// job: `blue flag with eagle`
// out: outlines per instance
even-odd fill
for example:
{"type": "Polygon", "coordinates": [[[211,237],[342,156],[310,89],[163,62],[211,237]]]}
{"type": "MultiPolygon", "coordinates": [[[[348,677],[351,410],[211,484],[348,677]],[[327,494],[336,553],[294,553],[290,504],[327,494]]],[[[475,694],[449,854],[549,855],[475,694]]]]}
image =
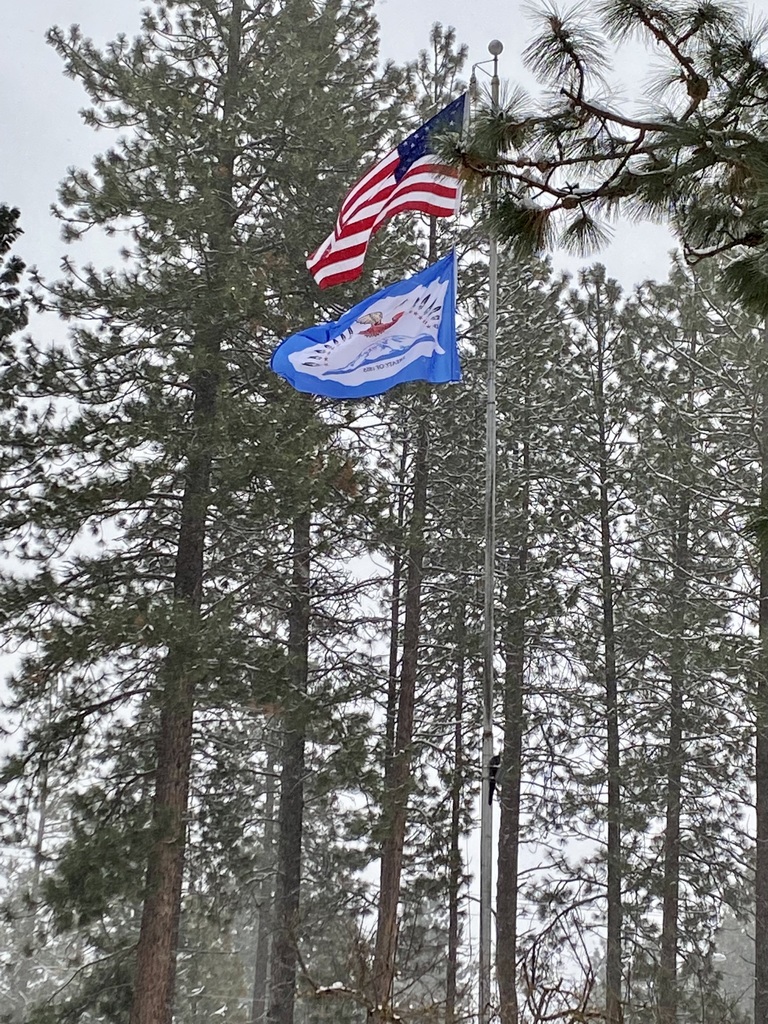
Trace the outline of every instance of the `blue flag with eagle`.
{"type": "Polygon", "coordinates": [[[335,322],[308,328],[284,340],[272,355],[270,367],[299,391],[334,398],[362,398],[382,393],[400,383],[418,380],[441,383],[460,380],[455,320],[456,296],[455,253],[447,256],[409,279],[389,286],[361,302],[335,322]]]}

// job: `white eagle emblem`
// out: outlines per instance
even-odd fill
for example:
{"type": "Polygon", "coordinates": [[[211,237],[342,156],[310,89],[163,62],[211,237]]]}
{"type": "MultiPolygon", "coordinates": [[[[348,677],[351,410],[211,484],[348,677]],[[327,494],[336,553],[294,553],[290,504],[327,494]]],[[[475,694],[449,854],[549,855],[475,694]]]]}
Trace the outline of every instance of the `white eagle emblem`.
{"type": "Polygon", "coordinates": [[[368,381],[385,379],[396,375],[419,357],[445,354],[437,339],[448,285],[448,280],[434,280],[428,286],[420,285],[404,294],[373,298],[364,312],[346,329],[327,341],[290,354],[288,358],[296,371],[327,380],[342,381],[352,386],[368,381]]]}

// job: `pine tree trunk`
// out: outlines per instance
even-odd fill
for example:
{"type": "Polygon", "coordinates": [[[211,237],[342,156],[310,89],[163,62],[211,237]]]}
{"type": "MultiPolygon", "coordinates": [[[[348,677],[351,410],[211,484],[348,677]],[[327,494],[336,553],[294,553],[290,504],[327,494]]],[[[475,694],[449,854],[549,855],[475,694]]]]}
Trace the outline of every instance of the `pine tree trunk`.
{"type": "Polygon", "coordinates": [[[621,973],[622,893],[620,763],[618,712],[618,683],[617,676],[609,483],[609,463],[604,388],[605,371],[604,358],[605,333],[600,312],[598,291],[597,328],[596,412],[598,421],[599,499],[601,567],[602,617],[604,655],[604,683],[606,726],[607,820],[607,919],[606,942],[606,1024],[617,1024],[622,1020],[621,973]]]}
{"type": "Polygon", "coordinates": [[[310,572],[311,518],[308,511],[297,516],[294,522],[292,597],[289,615],[289,694],[284,711],[283,739],[281,751],[281,764],[276,883],[273,919],[273,934],[269,1006],[269,1024],[293,1024],[294,1010],[300,894],[304,794],[306,717],[305,696],[307,691],[310,618],[310,572]]]}
{"type": "Polygon", "coordinates": [[[672,648],[670,653],[669,726],[667,750],[666,811],[664,850],[662,925],[658,983],[659,1024],[674,1024],[677,1017],[677,959],[678,947],[682,778],[684,746],[683,741],[683,696],[685,689],[686,646],[685,635],[689,570],[690,500],[688,477],[692,451],[690,425],[694,411],[696,337],[692,334],[689,355],[689,382],[686,410],[681,424],[676,454],[682,477],[680,499],[676,518],[673,566],[672,648]]]}
{"type": "Polygon", "coordinates": [[[520,811],[523,749],[526,624],[526,577],[528,565],[530,447],[527,439],[522,445],[521,466],[523,482],[519,510],[520,532],[515,563],[511,564],[506,598],[507,614],[504,636],[505,669],[503,695],[504,742],[501,760],[503,778],[500,790],[500,827],[498,845],[496,932],[496,969],[499,997],[501,1024],[517,1024],[519,1014],[517,992],[517,965],[518,873],[521,815],[520,811]]]}
{"type": "Polygon", "coordinates": [[[622,1017],[621,1004],[621,971],[622,893],[620,765],[618,715],[618,689],[617,685],[611,552],[610,540],[608,534],[608,508],[606,491],[601,487],[601,512],[603,580],[603,625],[604,631],[607,756],[607,922],[606,957],[606,1015],[608,1024],[618,1024],[622,1017]]]}
{"type": "MultiPolygon", "coordinates": [[[[755,778],[756,804],[755,897],[755,987],[754,1024],[768,1024],[768,545],[762,536],[759,563],[759,615],[760,661],[757,674],[755,698],[756,733],[755,778]]],[[[763,329],[763,351],[761,389],[761,515],[768,516],[768,371],[768,322],[763,329]]]]}
{"type": "Polygon", "coordinates": [[[36,921],[47,819],[49,790],[48,785],[48,766],[44,760],[40,769],[38,792],[38,820],[33,850],[32,871],[28,890],[27,907],[28,917],[21,922],[19,928],[21,932],[21,956],[14,981],[15,990],[11,1007],[15,1006],[16,1010],[11,1012],[10,1018],[13,1024],[21,1024],[27,1017],[31,971],[34,954],[36,921]]]}
{"type": "MultiPolygon", "coordinates": [[[[682,749],[683,675],[679,657],[675,656],[675,665],[671,667],[669,702],[670,706],[670,720],[667,752],[666,813],[664,849],[662,927],[658,980],[659,1024],[674,1024],[677,1016],[677,991],[676,978],[678,938],[679,882],[680,856],[680,819],[682,784],[682,749]]],[[[675,643],[680,646],[682,641],[675,638],[675,643]]]]}
{"type": "Polygon", "coordinates": [[[407,421],[404,416],[402,443],[398,477],[397,516],[397,538],[393,555],[392,584],[388,670],[388,683],[386,717],[386,761],[390,760],[394,753],[398,695],[398,676],[402,579],[403,567],[402,533],[405,520],[405,507],[406,475],[408,452],[407,437],[407,421]]]}
{"type": "Polygon", "coordinates": [[[397,916],[410,784],[411,755],[421,612],[421,592],[424,552],[424,528],[427,500],[428,410],[426,397],[421,393],[417,418],[418,436],[414,459],[413,499],[408,548],[402,661],[394,753],[385,769],[383,813],[386,831],[381,854],[379,907],[372,979],[374,1005],[373,1020],[377,1024],[390,1018],[396,956],[397,916]]]}
{"type": "MultiPolygon", "coordinates": [[[[174,573],[174,603],[187,624],[184,637],[171,641],[161,675],[160,718],[156,751],[155,790],[152,815],[153,839],[149,852],[144,901],[137,951],[130,1024],[172,1024],[183,875],[192,745],[195,686],[201,671],[197,643],[204,577],[204,553],[220,381],[220,334],[215,323],[199,331],[194,340],[191,381],[194,397],[188,458],[174,573]]],[[[224,284],[224,273],[218,262],[230,239],[234,150],[220,153],[216,190],[217,213],[221,235],[211,242],[213,300],[224,284]]],[[[228,63],[222,121],[226,126],[231,118],[237,93],[243,0],[232,0],[228,63]]]]}
{"type": "Polygon", "coordinates": [[[256,951],[252,992],[250,1024],[265,1024],[267,1016],[268,1002],[268,988],[267,981],[269,974],[272,915],[273,917],[272,892],[274,869],[273,847],[275,826],[274,819],[275,791],[275,767],[271,743],[267,741],[266,746],[264,824],[264,858],[263,873],[258,888],[258,921],[256,951]]]}
{"type": "Polygon", "coordinates": [[[500,792],[500,827],[499,831],[496,924],[496,970],[498,986],[501,1024],[517,1024],[518,1014],[516,954],[517,950],[518,870],[520,839],[520,805],[522,770],[525,616],[522,609],[516,609],[510,616],[507,639],[506,669],[504,679],[504,742],[502,754],[503,780],[500,792]]]}
{"type": "Polygon", "coordinates": [[[451,811],[448,898],[449,919],[448,924],[448,958],[446,974],[445,1024],[456,1024],[456,1010],[460,914],[460,894],[462,871],[462,861],[460,848],[461,828],[461,801],[464,776],[463,728],[465,667],[465,627],[466,607],[461,603],[456,626],[456,645],[457,649],[454,736],[454,757],[451,793],[451,811]]]}
{"type": "Polygon", "coordinates": [[[163,669],[164,679],[156,755],[156,776],[153,815],[154,838],[149,857],[145,896],[137,956],[131,1024],[171,1024],[180,915],[192,742],[193,708],[196,665],[194,637],[201,606],[204,546],[212,457],[212,438],[218,391],[218,340],[210,338],[197,346],[197,365],[204,364],[197,374],[193,423],[200,446],[190,459],[184,495],[174,583],[175,602],[189,613],[190,639],[185,646],[179,642],[170,649],[163,669]]]}

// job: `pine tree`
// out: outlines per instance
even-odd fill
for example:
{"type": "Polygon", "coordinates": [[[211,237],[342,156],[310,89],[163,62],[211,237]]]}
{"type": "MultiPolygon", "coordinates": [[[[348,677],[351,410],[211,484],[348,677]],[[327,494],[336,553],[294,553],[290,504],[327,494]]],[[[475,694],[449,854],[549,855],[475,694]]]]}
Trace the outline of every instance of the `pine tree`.
{"type": "Polygon", "coordinates": [[[558,93],[557,104],[537,105],[519,91],[499,115],[489,110],[479,120],[463,160],[469,171],[499,176],[505,185],[495,218],[498,230],[525,251],[539,251],[557,243],[581,254],[604,243],[609,234],[605,224],[617,213],[667,219],[680,236],[687,259],[692,262],[726,252],[734,258],[722,271],[734,293],[763,313],[768,302],[766,267],[766,176],[763,153],[766,123],[762,112],[768,84],[768,67],[761,49],[761,36],[745,11],[734,3],[655,4],[639,0],[608,0],[595,15],[577,10],[564,13],[543,7],[539,16],[539,32],[525,52],[527,65],[558,93]],[[612,47],[630,37],[639,37],[662,61],[650,91],[656,100],[649,113],[628,115],[598,93],[610,69],[612,47]]]}
{"type": "MultiPolygon", "coordinates": [[[[397,106],[377,102],[394,96],[401,76],[389,67],[375,74],[375,28],[370,4],[252,4],[236,0],[219,8],[176,2],[146,13],[138,39],[120,38],[102,53],[76,30],[50,34],[69,74],[81,80],[93,104],[86,121],[125,133],[89,172],[75,171],[62,187],[60,214],[68,239],[98,227],[125,237],[127,263],[117,271],[74,267],[39,300],[72,322],[72,348],[39,349],[31,340],[19,354],[15,399],[36,398],[12,433],[27,488],[5,521],[9,536],[20,530],[31,572],[5,584],[6,631],[22,638],[44,624],[44,643],[23,665],[14,686],[20,707],[32,708],[49,687],[60,687],[52,718],[29,736],[28,762],[62,755],[57,774],[93,771],[100,782],[76,800],[75,826],[50,894],[124,927],[110,901],[124,891],[128,906],[135,906],[138,878],[148,864],[135,974],[126,954],[135,938],[131,916],[120,943],[123,966],[112,993],[133,993],[132,1021],[170,1021],[184,864],[196,710],[243,686],[238,665],[248,628],[235,602],[217,588],[229,585],[227,523],[249,511],[267,538],[274,523],[267,493],[282,464],[266,442],[274,428],[279,386],[265,373],[268,347],[320,310],[301,262],[307,241],[319,236],[356,161],[398,116],[397,106]],[[154,809],[148,822],[147,772],[155,779],[154,809]],[[344,158],[326,165],[331,136],[344,158]],[[110,829],[92,822],[108,807],[110,829]],[[125,747],[124,775],[111,775],[125,747]],[[85,729],[98,713],[103,723],[98,733],[85,729]],[[32,437],[45,460],[30,459],[32,437]],[[111,889],[103,883],[110,872],[122,880],[111,889]],[[69,416],[58,416],[58,401],[67,403],[69,416]]],[[[272,601],[274,594],[252,575],[240,593],[272,601]]]]}
{"type": "Polygon", "coordinates": [[[574,516],[572,536],[564,556],[564,603],[569,610],[563,628],[568,640],[563,654],[571,664],[561,666],[563,711],[572,718],[559,739],[556,770],[568,787],[558,814],[565,829],[592,842],[596,853],[573,868],[567,849],[552,852],[551,876],[542,887],[538,899],[555,910],[570,896],[575,903],[570,925],[581,931],[596,912],[592,908],[598,898],[607,910],[599,918],[604,928],[605,953],[602,992],[606,1019],[617,1022],[622,1017],[622,961],[625,845],[627,840],[622,799],[624,785],[621,736],[626,730],[626,653],[623,649],[627,596],[627,554],[626,519],[632,508],[627,498],[623,451],[633,403],[631,348],[621,321],[620,289],[599,264],[580,273],[579,287],[568,294],[566,306],[569,328],[569,371],[573,408],[571,435],[567,447],[576,487],[567,497],[574,516]]]}
{"type": "Polygon", "coordinates": [[[603,269],[598,267],[582,276],[581,282],[586,292],[583,314],[588,347],[594,347],[591,377],[593,384],[596,478],[598,507],[600,567],[598,592],[601,606],[602,662],[600,673],[603,677],[606,739],[605,753],[606,803],[606,1018],[610,1023],[621,1020],[622,869],[621,840],[621,775],[619,733],[619,710],[616,620],[616,579],[614,538],[618,492],[613,466],[621,426],[613,420],[608,409],[608,394],[612,381],[621,370],[620,329],[612,337],[611,322],[618,297],[615,281],[606,281],[603,269]]]}
{"type": "MultiPolygon", "coordinates": [[[[643,566],[644,611],[632,617],[635,649],[647,652],[644,669],[646,710],[636,719],[646,738],[633,757],[634,791],[663,794],[663,807],[652,797],[646,813],[663,819],[661,878],[650,886],[659,899],[662,915],[656,993],[660,1020],[675,1020],[684,987],[677,982],[678,969],[685,976],[688,961],[706,950],[718,904],[734,900],[731,880],[744,851],[739,837],[745,776],[745,729],[723,712],[724,698],[733,710],[744,698],[731,648],[727,618],[723,611],[731,602],[725,566],[737,575],[739,540],[716,528],[718,504],[724,500],[718,466],[721,456],[714,398],[721,386],[721,339],[699,283],[677,269],[667,285],[645,285],[634,298],[640,322],[627,324],[638,353],[638,377],[644,377],[645,406],[637,422],[637,453],[644,463],[632,471],[637,482],[637,556],[643,566]],[[726,759],[715,754],[718,747],[729,752],[726,759]],[[716,786],[716,802],[706,794],[716,786]],[[649,772],[654,781],[641,781],[649,772]]],[[[642,884],[650,884],[647,869],[642,884]]]]}
{"type": "Polygon", "coordinates": [[[562,360],[565,350],[557,304],[563,281],[553,277],[547,264],[523,263],[504,253],[500,261],[498,376],[498,477],[497,516],[498,569],[497,620],[499,624],[498,649],[502,662],[497,698],[503,738],[497,779],[500,809],[496,920],[496,971],[501,1021],[514,1023],[522,1009],[518,1002],[520,957],[524,946],[521,922],[524,910],[520,873],[522,849],[536,829],[536,781],[542,766],[540,740],[552,730],[551,716],[539,714],[545,697],[539,692],[554,654],[561,599],[554,581],[564,551],[556,537],[555,521],[564,528],[569,516],[563,507],[563,440],[567,432],[564,413],[568,406],[562,360]]]}
{"type": "MultiPolygon", "coordinates": [[[[749,512],[755,509],[755,493],[762,493],[763,413],[764,405],[762,359],[764,336],[761,322],[738,305],[730,304],[722,292],[721,277],[715,268],[702,267],[696,283],[706,310],[715,354],[711,405],[716,420],[713,435],[721,446],[715,472],[720,486],[715,495],[716,506],[728,508],[734,520],[731,600],[739,610],[743,600],[753,612],[744,627],[732,641],[738,656],[729,671],[744,688],[746,700],[739,710],[748,723],[754,761],[751,769],[745,773],[755,789],[753,793],[743,777],[740,787],[730,785],[742,807],[755,801],[754,900],[765,885],[766,867],[763,848],[758,839],[765,827],[763,810],[765,781],[760,762],[760,734],[762,723],[761,601],[762,549],[749,550],[749,512]]],[[[755,1022],[765,1019],[765,1009],[760,992],[760,979],[764,976],[765,918],[757,905],[755,924],[755,1022]]],[[[735,752],[744,747],[744,739],[734,742],[734,725],[726,720],[721,722],[714,742],[722,747],[725,737],[735,752]]],[[[735,831],[741,827],[739,814],[719,812],[735,831]]],[[[743,912],[743,896],[736,891],[728,901],[733,910],[743,912]]],[[[732,707],[736,690],[732,684],[727,688],[727,707],[732,707]]],[[[739,843],[730,838],[729,853],[738,857],[739,843]]],[[[760,519],[760,506],[755,512],[760,519]]]]}

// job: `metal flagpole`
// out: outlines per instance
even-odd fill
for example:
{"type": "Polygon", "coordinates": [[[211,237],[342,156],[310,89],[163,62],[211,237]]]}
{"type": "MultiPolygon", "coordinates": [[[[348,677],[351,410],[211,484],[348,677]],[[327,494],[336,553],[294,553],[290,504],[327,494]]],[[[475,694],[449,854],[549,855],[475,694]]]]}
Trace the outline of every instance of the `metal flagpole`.
{"type": "MultiPolygon", "coordinates": [[[[490,794],[490,764],[493,752],[494,654],[494,611],[496,523],[496,353],[497,287],[497,244],[492,230],[489,240],[489,279],[486,424],[485,529],[484,596],[484,639],[482,769],[480,858],[479,1001],[479,1024],[491,1024],[491,962],[493,809],[490,794]]],[[[491,40],[488,49],[493,58],[493,73],[491,81],[491,100],[493,113],[498,110],[499,100],[498,58],[504,48],[500,40],[491,40]]],[[[490,186],[491,208],[496,205],[497,181],[492,176],[490,186]]]]}

